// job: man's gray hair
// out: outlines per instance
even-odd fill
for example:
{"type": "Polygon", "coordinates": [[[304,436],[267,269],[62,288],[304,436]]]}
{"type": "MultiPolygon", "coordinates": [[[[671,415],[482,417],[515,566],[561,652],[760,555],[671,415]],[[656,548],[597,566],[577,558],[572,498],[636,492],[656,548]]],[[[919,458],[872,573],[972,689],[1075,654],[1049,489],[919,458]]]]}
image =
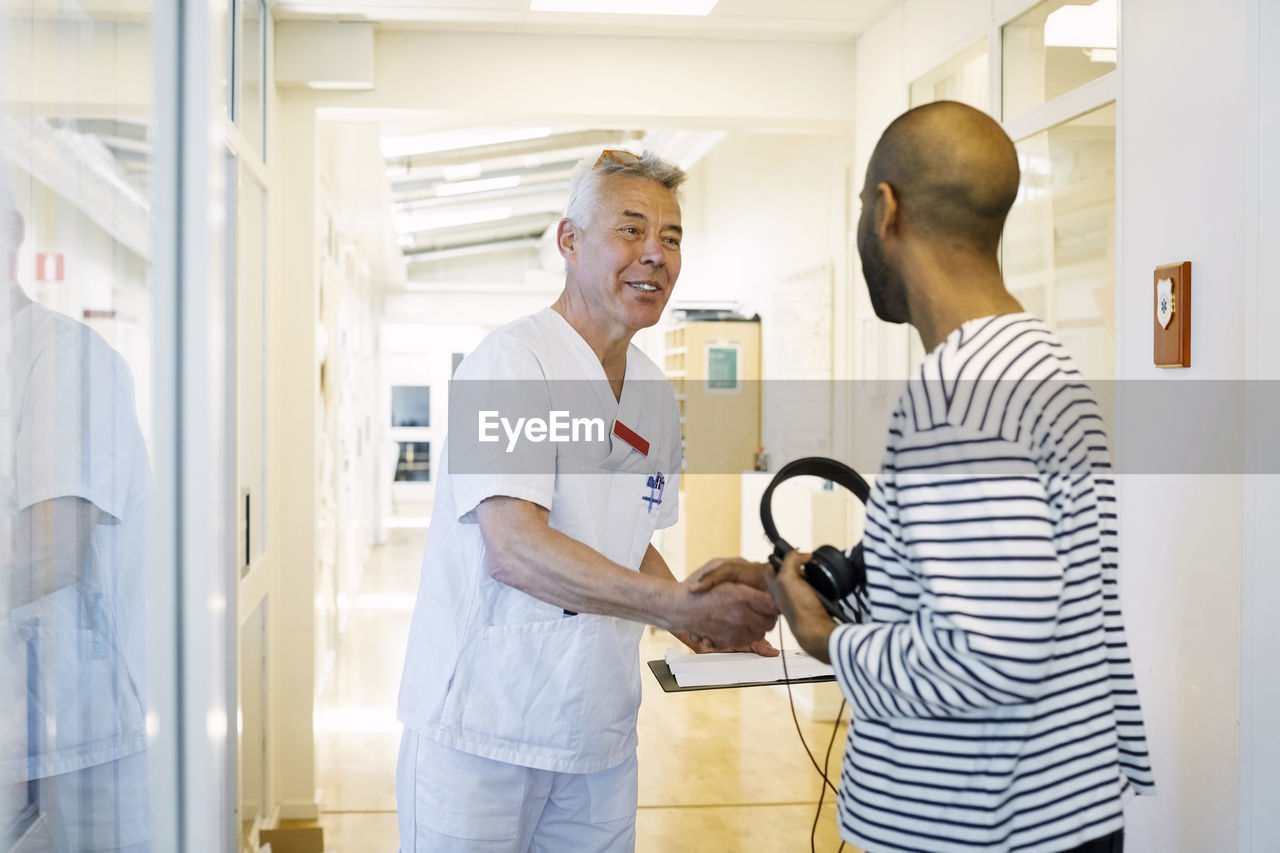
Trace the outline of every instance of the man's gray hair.
{"type": "Polygon", "coordinates": [[[652,180],[660,184],[679,199],[679,188],[687,178],[686,173],[678,166],[661,158],[653,152],[647,150],[639,155],[618,151],[619,158],[610,154],[590,155],[579,164],[573,177],[565,217],[581,227],[587,227],[599,202],[599,188],[605,178],[616,175],[652,180]]]}

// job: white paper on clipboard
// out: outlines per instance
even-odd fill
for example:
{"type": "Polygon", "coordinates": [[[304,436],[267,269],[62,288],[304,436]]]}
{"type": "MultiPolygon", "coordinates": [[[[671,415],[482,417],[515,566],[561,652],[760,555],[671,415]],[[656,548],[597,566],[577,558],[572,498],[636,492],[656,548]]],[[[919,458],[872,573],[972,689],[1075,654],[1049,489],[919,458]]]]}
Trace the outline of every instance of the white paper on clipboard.
{"type": "Polygon", "coordinates": [[[782,657],[763,657],[750,652],[711,653],[703,654],[683,653],[675,649],[667,649],[665,660],[679,687],[694,687],[782,681],[788,676],[792,680],[835,675],[832,667],[801,651],[786,651],[786,674],[784,674],[782,657]]]}

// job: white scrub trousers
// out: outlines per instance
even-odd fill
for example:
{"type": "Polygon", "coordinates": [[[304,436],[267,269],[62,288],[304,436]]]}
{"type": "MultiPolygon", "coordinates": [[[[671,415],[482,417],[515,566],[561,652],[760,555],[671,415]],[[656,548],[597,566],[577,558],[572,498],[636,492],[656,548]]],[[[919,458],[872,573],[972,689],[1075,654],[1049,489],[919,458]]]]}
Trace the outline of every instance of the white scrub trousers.
{"type": "Polygon", "coordinates": [[[406,729],[403,734],[397,769],[397,801],[401,853],[634,853],[638,788],[637,762],[634,755],[617,767],[591,774],[560,773],[523,767],[476,756],[446,747],[406,729]]]}

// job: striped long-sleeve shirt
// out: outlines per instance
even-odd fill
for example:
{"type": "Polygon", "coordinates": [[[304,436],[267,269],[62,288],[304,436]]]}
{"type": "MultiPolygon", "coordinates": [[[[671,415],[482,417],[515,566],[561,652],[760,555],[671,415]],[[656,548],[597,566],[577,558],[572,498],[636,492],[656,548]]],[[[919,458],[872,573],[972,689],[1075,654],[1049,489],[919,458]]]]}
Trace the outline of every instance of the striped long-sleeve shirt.
{"type": "Polygon", "coordinates": [[[907,384],[892,419],[884,462],[869,501],[864,538],[870,612],[868,624],[839,626],[831,636],[828,652],[853,712],[841,778],[838,814],[843,837],[869,851],[1065,851],[1122,827],[1122,802],[1132,793],[1152,793],[1153,780],[1118,598],[1115,493],[1105,434],[1095,399],[1052,331],[1031,315],[1017,314],[970,320],[933,350],[907,384]]]}

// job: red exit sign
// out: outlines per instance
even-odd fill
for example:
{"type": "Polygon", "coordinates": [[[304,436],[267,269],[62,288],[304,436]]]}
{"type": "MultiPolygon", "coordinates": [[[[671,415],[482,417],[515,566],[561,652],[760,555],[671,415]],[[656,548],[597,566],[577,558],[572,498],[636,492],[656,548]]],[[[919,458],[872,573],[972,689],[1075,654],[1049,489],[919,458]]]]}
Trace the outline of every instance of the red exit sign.
{"type": "Polygon", "coordinates": [[[35,274],[35,279],[40,282],[61,282],[65,280],[65,258],[63,253],[57,252],[40,251],[36,253],[35,274]]]}

